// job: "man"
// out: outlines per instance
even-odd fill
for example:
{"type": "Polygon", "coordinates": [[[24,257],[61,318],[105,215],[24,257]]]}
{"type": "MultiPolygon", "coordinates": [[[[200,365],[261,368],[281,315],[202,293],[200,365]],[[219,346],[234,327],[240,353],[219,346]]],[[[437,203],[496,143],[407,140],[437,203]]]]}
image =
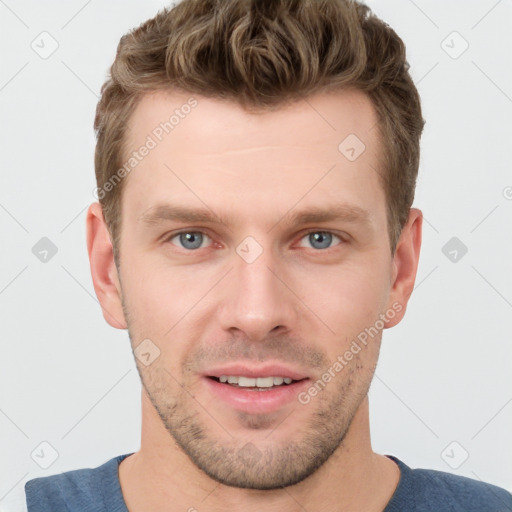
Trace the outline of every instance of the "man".
{"type": "Polygon", "coordinates": [[[109,325],[128,330],[143,386],[141,450],[114,458],[98,468],[78,470],[30,481],[25,485],[28,511],[217,511],[221,510],[340,511],[512,511],[512,494],[495,486],[438,471],[412,469],[396,457],[374,453],[370,441],[368,392],[378,358],[383,330],[400,323],[413,289],[420,252],[422,213],[412,205],[419,160],[419,142],[424,123],[418,93],[409,75],[404,46],[399,37],[364,6],[347,0],[184,0],[122,38],[109,80],[104,84],[95,122],[98,139],[95,161],[99,203],[91,204],[87,216],[87,242],[95,290],[109,325]]]}

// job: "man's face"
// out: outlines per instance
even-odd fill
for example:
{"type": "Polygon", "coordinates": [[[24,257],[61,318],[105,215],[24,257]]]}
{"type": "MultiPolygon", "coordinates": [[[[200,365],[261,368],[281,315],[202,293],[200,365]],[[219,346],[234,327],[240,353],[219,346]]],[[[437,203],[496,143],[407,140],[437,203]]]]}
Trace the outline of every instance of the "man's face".
{"type": "Polygon", "coordinates": [[[367,394],[379,353],[382,324],[376,321],[392,307],[392,260],[388,238],[385,196],[377,174],[382,168],[382,148],[378,142],[377,118],[369,99],[357,91],[323,94],[278,111],[257,115],[246,113],[237,105],[196,96],[198,104],[166,134],[158,141],[154,130],[190,99],[187,95],[159,93],[144,97],[130,120],[127,156],[147,142],[149,134],[157,143],[126,178],[122,201],[121,259],[120,276],[124,312],[134,349],[145,340],[148,361],[160,353],[148,366],[136,358],[143,386],[166,429],[197,466],[214,479],[231,486],[267,489],[290,485],[308,477],[340,446],[356,411],[367,394]],[[372,333],[341,366],[336,364],[362,332],[372,333]],[[207,213],[212,219],[180,219],[170,214],[186,211],[207,213]],[[340,214],[332,219],[297,217],[302,212],[340,214]],[[330,377],[315,395],[311,388],[331,367],[330,377]],[[220,376],[263,378],[223,383],[220,376]],[[281,383],[280,376],[293,379],[292,384],[281,383]]]}

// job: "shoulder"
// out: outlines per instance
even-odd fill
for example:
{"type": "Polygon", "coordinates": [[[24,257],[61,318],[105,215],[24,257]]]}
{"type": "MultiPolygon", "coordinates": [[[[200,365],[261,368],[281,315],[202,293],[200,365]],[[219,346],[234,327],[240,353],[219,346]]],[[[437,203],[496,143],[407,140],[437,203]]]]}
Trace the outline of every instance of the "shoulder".
{"type": "Polygon", "coordinates": [[[412,469],[396,457],[388,456],[399,465],[401,472],[401,477],[396,491],[385,512],[391,512],[395,510],[394,505],[400,506],[407,505],[407,510],[413,510],[419,512],[437,511],[441,510],[453,512],[512,512],[512,494],[503,488],[481,481],[441,471],[420,468],[412,469]]]}
{"type": "Polygon", "coordinates": [[[481,481],[440,471],[424,469],[413,469],[414,477],[418,484],[418,496],[432,500],[437,498],[440,503],[445,502],[451,502],[458,505],[460,509],[465,511],[474,510],[483,511],[485,510],[508,511],[512,512],[512,495],[506,490],[497,486],[481,481]]]}
{"type": "Polygon", "coordinates": [[[25,485],[26,502],[28,507],[28,512],[50,512],[84,510],[96,503],[98,504],[97,510],[103,510],[105,501],[111,499],[112,495],[120,493],[118,474],[118,465],[129,453],[112,458],[102,465],[95,468],[88,468],[73,470],[54,475],[36,478],[28,481],[25,485]]]}

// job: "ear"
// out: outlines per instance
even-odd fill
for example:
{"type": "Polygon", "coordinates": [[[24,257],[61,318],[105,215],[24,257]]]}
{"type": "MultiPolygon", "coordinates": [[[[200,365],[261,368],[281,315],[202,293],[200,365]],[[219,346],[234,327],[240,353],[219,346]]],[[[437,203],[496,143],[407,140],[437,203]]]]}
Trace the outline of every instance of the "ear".
{"type": "Polygon", "coordinates": [[[422,222],[423,218],[422,213],[419,209],[410,208],[408,220],[401,233],[392,262],[392,274],[391,287],[388,305],[388,310],[394,310],[396,315],[385,322],[385,328],[389,328],[398,324],[402,319],[406,311],[406,307],[413,290],[418,266],[422,236],[422,222]]]}
{"type": "Polygon", "coordinates": [[[115,264],[110,236],[104,219],[101,205],[97,202],[90,205],[87,212],[86,222],[87,240],[87,246],[94,289],[100,303],[105,320],[114,328],[123,329],[127,328],[122,306],[120,281],[115,264]]]}

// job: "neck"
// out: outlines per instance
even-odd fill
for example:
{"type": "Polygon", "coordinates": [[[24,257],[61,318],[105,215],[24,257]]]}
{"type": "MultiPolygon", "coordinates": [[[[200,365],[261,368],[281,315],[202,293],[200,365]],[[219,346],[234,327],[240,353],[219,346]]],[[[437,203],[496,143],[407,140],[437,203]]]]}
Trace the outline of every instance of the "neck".
{"type": "Polygon", "coordinates": [[[396,489],[400,473],[397,465],[390,459],[372,451],[370,439],[368,397],[364,398],[341,445],[317,471],[301,482],[286,488],[268,491],[234,488],[216,482],[194,465],[163,426],[149,399],[143,389],[142,394],[142,440],[140,450],[124,460],[119,467],[119,478],[124,498],[130,512],[141,512],[148,509],[157,512],[191,511],[210,512],[239,509],[249,512],[265,509],[292,512],[307,510],[324,511],[335,510],[339,511],[360,510],[382,512],[396,489]]]}

